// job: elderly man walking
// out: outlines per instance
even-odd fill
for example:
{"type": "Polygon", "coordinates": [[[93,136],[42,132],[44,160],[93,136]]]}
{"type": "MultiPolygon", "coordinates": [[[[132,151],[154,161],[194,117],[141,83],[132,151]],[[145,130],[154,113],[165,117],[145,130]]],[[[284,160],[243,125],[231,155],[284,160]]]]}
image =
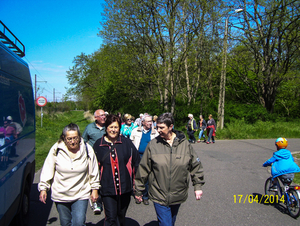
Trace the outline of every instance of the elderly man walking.
{"type": "Polygon", "coordinates": [[[105,134],[105,126],[106,116],[104,110],[100,109],[99,109],[94,112],[94,117],[95,121],[86,126],[82,136],[85,142],[88,142],[93,148],[94,143],[105,134]]]}
{"type": "MultiPolygon", "coordinates": [[[[106,115],[104,110],[100,109],[99,109],[94,112],[94,117],[95,121],[86,126],[82,136],[85,142],[89,143],[93,148],[94,143],[99,139],[105,134],[105,127],[106,115]]],[[[100,195],[97,201],[97,202],[92,203],[90,199],[90,203],[91,207],[93,210],[94,214],[101,214],[103,208],[102,207],[102,201],[100,195]]]]}
{"type": "MultiPolygon", "coordinates": [[[[141,126],[138,127],[134,129],[133,130],[131,134],[130,138],[139,152],[141,159],[147,146],[150,141],[151,140],[158,136],[160,134],[153,127],[152,120],[152,116],[148,115],[149,114],[144,114],[141,120],[141,126]]],[[[148,188],[148,181],[145,187],[145,191],[143,193],[143,202],[145,205],[149,205],[148,188]]],[[[141,203],[137,198],[135,203],[139,204],[141,203]]]]}

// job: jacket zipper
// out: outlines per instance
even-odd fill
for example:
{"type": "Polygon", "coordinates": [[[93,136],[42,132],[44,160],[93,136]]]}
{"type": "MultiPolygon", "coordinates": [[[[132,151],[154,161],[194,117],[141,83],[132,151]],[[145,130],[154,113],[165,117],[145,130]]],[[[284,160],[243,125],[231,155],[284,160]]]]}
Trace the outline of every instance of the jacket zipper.
{"type": "Polygon", "coordinates": [[[171,175],[172,171],[171,173],[172,169],[171,171],[172,167],[171,168],[172,164],[172,148],[170,145],[170,150],[171,148],[170,153],[170,163],[169,174],[170,172],[169,177],[169,184],[168,193],[167,198],[168,196],[167,201],[167,206],[169,206],[170,201],[170,197],[171,183],[171,175]]]}

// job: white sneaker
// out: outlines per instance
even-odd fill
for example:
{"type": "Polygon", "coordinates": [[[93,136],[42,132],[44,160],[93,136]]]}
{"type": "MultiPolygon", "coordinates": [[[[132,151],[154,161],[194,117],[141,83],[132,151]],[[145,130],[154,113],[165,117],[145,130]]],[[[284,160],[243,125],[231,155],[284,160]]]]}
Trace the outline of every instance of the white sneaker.
{"type": "Polygon", "coordinates": [[[92,209],[95,215],[100,214],[101,214],[102,211],[102,207],[97,205],[99,204],[97,202],[93,202],[92,204],[91,200],[89,200],[90,202],[91,209],[92,209]]]}
{"type": "Polygon", "coordinates": [[[93,205],[93,211],[95,215],[97,214],[101,214],[102,210],[101,206],[98,206],[97,202],[94,202],[93,205]]]}

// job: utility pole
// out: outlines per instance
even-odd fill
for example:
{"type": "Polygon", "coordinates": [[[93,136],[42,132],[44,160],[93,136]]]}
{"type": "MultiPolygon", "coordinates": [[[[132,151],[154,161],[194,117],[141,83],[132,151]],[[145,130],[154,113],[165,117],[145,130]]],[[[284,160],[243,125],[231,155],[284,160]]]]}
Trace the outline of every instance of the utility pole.
{"type": "Polygon", "coordinates": [[[37,76],[35,73],[35,93],[34,96],[36,101],[37,97],[37,82],[42,82],[47,83],[47,81],[37,81],[37,76]]]}
{"type": "Polygon", "coordinates": [[[56,101],[55,97],[55,93],[62,93],[60,92],[56,92],[54,87],[53,90],[53,100],[54,104],[56,101]]]}

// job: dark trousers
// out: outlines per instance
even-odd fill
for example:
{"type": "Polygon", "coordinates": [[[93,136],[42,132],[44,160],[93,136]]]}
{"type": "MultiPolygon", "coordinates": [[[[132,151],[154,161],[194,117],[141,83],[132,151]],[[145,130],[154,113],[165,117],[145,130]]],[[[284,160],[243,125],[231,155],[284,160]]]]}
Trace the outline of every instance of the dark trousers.
{"type": "Polygon", "coordinates": [[[102,200],[104,205],[105,219],[104,225],[107,226],[117,226],[117,223],[119,220],[120,226],[125,226],[125,217],[130,201],[130,199],[131,193],[125,193],[127,194],[108,196],[102,196],[102,200]]]}
{"type": "MultiPolygon", "coordinates": [[[[145,190],[143,192],[143,198],[142,196],[143,200],[148,200],[149,198],[148,189],[149,191],[149,184],[147,179],[147,182],[145,184],[145,190]]],[[[139,153],[140,155],[140,159],[142,159],[143,153],[139,153]]]]}
{"type": "Polygon", "coordinates": [[[193,130],[189,130],[188,128],[187,132],[190,140],[192,141],[196,141],[196,139],[194,135],[195,131],[193,130]]]}

